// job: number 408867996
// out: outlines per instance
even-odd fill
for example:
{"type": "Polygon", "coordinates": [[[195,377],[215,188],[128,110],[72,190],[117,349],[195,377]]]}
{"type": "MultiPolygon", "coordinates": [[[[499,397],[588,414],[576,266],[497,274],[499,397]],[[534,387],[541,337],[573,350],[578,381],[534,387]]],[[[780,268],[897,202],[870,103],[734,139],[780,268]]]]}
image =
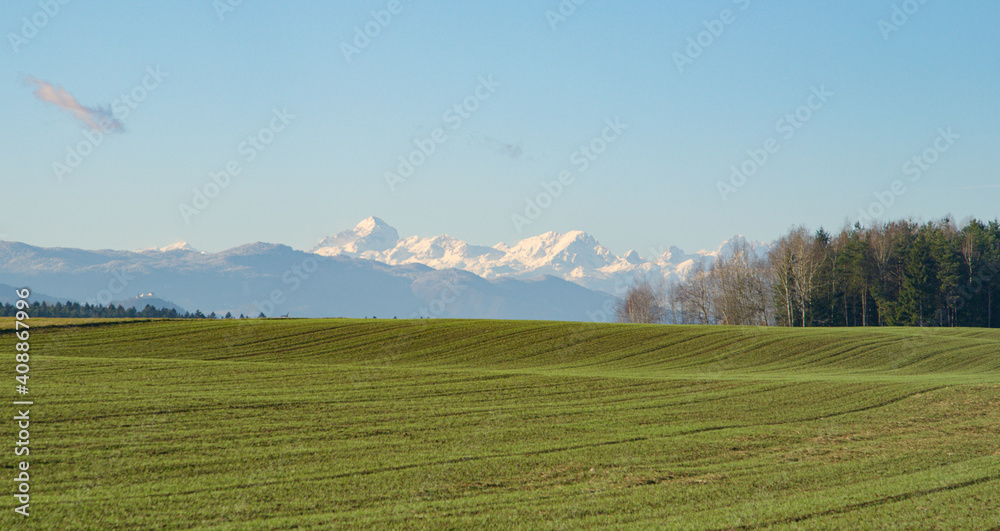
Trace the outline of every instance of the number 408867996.
{"type": "Polygon", "coordinates": [[[30,305],[27,299],[30,294],[28,289],[15,290],[19,300],[15,301],[15,307],[17,311],[15,315],[15,335],[19,341],[15,347],[16,351],[15,360],[17,363],[15,369],[18,374],[15,378],[20,384],[17,391],[21,394],[27,394],[27,384],[29,367],[28,363],[30,358],[29,355],[30,346],[29,341],[29,326],[26,321],[31,318],[27,311],[30,305]]]}

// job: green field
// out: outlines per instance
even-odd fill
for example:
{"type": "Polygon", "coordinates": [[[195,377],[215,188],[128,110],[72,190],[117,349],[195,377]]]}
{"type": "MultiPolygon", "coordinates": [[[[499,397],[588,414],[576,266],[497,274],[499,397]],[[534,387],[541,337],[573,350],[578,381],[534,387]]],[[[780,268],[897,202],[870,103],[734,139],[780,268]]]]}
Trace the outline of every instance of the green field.
{"type": "MultiPolygon", "coordinates": [[[[299,320],[71,322],[33,320],[31,343],[31,517],[14,514],[14,483],[8,478],[0,528],[330,528],[578,528],[585,527],[717,529],[736,528],[994,528],[1000,522],[1000,332],[975,329],[812,329],[615,325],[503,321],[299,320]]],[[[14,398],[14,334],[10,320],[0,321],[8,392],[14,398]]],[[[4,477],[14,478],[16,427],[9,413],[4,431],[4,477]]]]}

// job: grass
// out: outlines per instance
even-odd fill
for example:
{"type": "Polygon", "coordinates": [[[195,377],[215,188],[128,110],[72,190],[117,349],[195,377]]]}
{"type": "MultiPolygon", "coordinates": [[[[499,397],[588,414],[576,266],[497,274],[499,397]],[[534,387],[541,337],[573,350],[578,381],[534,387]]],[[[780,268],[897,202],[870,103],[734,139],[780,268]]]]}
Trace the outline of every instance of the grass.
{"type": "MultiPolygon", "coordinates": [[[[36,403],[31,412],[32,517],[15,515],[11,496],[0,516],[0,528],[199,528],[222,529],[317,527],[560,529],[586,527],[710,529],[745,528],[990,528],[1000,525],[1000,332],[974,329],[768,329],[743,327],[637,326],[505,321],[307,320],[47,322],[33,322],[30,391],[36,403]]],[[[13,353],[12,322],[0,319],[1,347],[13,353]]],[[[17,459],[7,450],[3,473],[12,478],[17,459]]],[[[12,356],[7,370],[11,394],[15,386],[12,356]]],[[[13,449],[14,422],[8,419],[7,438],[13,449]]]]}

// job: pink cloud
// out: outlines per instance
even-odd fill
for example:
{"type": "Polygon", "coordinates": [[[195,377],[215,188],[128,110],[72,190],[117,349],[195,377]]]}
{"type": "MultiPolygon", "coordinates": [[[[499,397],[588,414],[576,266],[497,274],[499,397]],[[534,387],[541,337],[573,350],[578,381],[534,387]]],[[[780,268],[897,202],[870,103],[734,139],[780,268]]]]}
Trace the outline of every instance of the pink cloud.
{"type": "Polygon", "coordinates": [[[115,118],[109,109],[104,109],[84,106],[79,103],[74,96],[64,89],[33,77],[28,77],[26,81],[35,87],[34,94],[41,101],[55,105],[67,111],[74,117],[92,130],[106,132],[120,132],[124,130],[120,121],[115,118]]]}

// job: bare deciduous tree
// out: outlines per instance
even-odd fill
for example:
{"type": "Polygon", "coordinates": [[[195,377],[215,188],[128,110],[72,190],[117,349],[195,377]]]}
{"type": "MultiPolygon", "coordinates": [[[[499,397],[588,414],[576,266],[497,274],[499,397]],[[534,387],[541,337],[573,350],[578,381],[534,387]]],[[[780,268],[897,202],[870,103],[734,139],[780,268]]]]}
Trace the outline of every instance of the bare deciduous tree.
{"type": "Polygon", "coordinates": [[[706,271],[703,261],[696,262],[683,281],[677,282],[671,287],[670,296],[671,304],[679,309],[679,323],[688,324],[773,325],[772,283],[766,261],[757,255],[753,247],[745,241],[737,241],[719,255],[706,271]]]}
{"type": "Polygon", "coordinates": [[[678,314],[674,316],[675,322],[682,324],[712,324],[713,309],[712,292],[709,275],[702,261],[696,261],[684,280],[671,285],[670,299],[677,308],[678,314]]]}
{"type": "Polygon", "coordinates": [[[770,298],[771,286],[765,273],[766,269],[764,262],[758,257],[751,246],[745,241],[737,241],[717,258],[711,269],[710,275],[712,279],[715,305],[716,321],[722,324],[743,325],[765,325],[770,323],[770,298]]]}
{"type": "Polygon", "coordinates": [[[638,277],[636,281],[627,291],[623,297],[619,299],[616,310],[618,321],[624,323],[633,323],[654,324],[663,323],[665,318],[665,291],[662,281],[655,287],[646,277],[638,277]]]}
{"type": "Polygon", "coordinates": [[[803,227],[799,227],[791,232],[788,236],[793,258],[791,270],[794,290],[793,295],[801,314],[802,326],[807,326],[807,309],[811,300],[812,296],[814,278],[825,257],[821,256],[814,237],[803,227]]]}
{"type": "Polygon", "coordinates": [[[787,236],[777,241],[768,256],[769,274],[775,287],[775,302],[781,305],[788,326],[792,326],[793,320],[792,271],[793,255],[789,240],[787,236]]]}

